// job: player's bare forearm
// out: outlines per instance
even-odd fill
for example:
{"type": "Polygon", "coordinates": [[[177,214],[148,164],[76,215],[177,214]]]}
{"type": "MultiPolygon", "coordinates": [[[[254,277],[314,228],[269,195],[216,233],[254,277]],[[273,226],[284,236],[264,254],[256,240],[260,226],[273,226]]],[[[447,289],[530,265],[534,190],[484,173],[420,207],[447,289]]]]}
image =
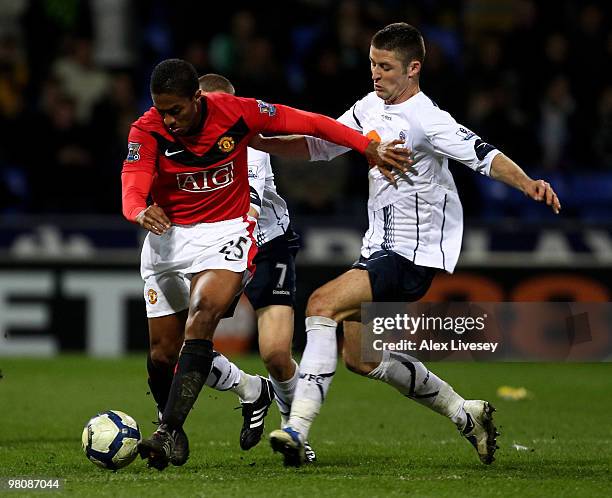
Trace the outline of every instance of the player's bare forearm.
{"type": "Polygon", "coordinates": [[[276,156],[297,159],[310,160],[310,153],[308,147],[306,138],[302,135],[295,135],[271,137],[264,137],[260,135],[255,135],[248,144],[252,147],[276,156]]]}
{"type": "Polygon", "coordinates": [[[490,174],[491,178],[500,181],[525,193],[528,184],[533,181],[516,163],[502,153],[498,153],[493,159],[491,165],[490,174]]]}
{"type": "Polygon", "coordinates": [[[505,183],[521,191],[527,196],[539,202],[545,202],[552,209],[555,214],[560,213],[561,205],[557,195],[549,183],[542,179],[534,180],[527,175],[517,164],[505,155],[500,153],[493,158],[491,165],[490,174],[491,178],[505,183]]]}

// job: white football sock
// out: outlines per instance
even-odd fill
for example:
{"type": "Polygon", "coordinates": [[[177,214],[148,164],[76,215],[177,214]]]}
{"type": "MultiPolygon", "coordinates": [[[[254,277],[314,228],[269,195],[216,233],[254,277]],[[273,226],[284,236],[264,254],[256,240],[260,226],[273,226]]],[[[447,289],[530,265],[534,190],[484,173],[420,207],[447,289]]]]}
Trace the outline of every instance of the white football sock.
{"type": "Polygon", "coordinates": [[[302,441],[306,440],[311,425],[317,415],[324,400],[336,370],[337,362],[336,322],[326,317],[315,316],[306,318],[306,324],[307,342],[299,368],[299,379],[296,387],[288,425],[301,433],[302,441]]]}
{"type": "Polygon", "coordinates": [[[296,362],[292,359],[295,368],[294,375],[289,379],[285,381],[280,381],[274,378],[271,374],[268,376],[273,386],[275,394],[275,398],[281,417],[281,428],[284,428],[287,424],[291,410],[293,399],[299,376],[299,368],[296,362]]]}
{"type": "Polygon", "coordinates": [[[220,353],[216,352],[216,355],[213,360],[211,371],[206,381],[206,385],[216,390],[223,391],[229,390],[237,394],[242,402],[253,402],[259,397],[261,390],[261,381],[258,376],[251,375],[244,372],[220,353]]]}
{"type": "Polygon", "coordinates": [[[369,373],[369,377],[383,381],[396,388],[400,393],[449,418],[459,427],[464,427],[466,420],[466,416],[463,406],[464,399],[455,392],[451,386],[426,368],[424,364],[414,357],[401,353],[384,351],[382,360],[376,369],[369,373]]]}

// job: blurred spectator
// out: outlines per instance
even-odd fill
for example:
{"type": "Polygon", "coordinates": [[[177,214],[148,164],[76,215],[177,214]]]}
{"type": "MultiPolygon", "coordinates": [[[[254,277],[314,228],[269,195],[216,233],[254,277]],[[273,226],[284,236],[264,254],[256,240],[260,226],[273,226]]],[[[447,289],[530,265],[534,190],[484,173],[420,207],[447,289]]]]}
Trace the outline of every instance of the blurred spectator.
{"type": "Polygon", "coordinates": [[[468,66],[468,80],[470,88],[475,89],[490,90],[498,87],[508,79],[508,66],[504,64],[502,46],[500,38],[493,36],[487,36],[478,40],[474,55],[468,66]]]}
{"type": "Polygon", "coordinates": [[[334,117],[338,117],[354,101],[366,92],[355,92],[352,85],[348,85],[344,70],[339,54],[331,42],[317,47],[307,59],[305,72],[306,80],[305,91],[307,95],[316,95],[315,99],[305,98],[303,106],[310,110],[327,113],[334,117]]]}
{"type": "Polygon", "coordinates": [[[36,149],[32,151],[36,159],[30,171],[30,183],[32,190],[32,198],[36,200],[36,209],[45,212],[91,212],[99,207],[97,202],[100,192],[93,157],[93,144],[96,138],[91,136],[88,129],[78,122],[76,102],[69,96],[61,94],[53,96],[47,104],[47,114],[40,120],[37,136],[39,140],[36,149]]]}
{"type": "Polygon", "coordinates": [[[278,88],[271,88],[270,81],[282,81],[282,71],[280,66],[277,61],[271,42],[267,38],[260,36],[254,36],[247,45],[243,47],[240,61],[235,69],[235,79],[240,95],[259,98],[270,101],[283,102],[286,92],[278,88]]]}
{"type": "Polygon", "coordinates": [[[106,93],[109,89],[110,80],[107,73],[95,66],[93,59],[92,44],[91,39],[81,38],[72,40],[68,55],[57,60],[53,68],[53,74],[61,83],[64,91],[73,98],[76,106],[77,119],[82,123],[88,123],[94,106],[106,93]]]}
{"type": "Polygon", "coordinates": [[[220,33],[213,37],[210,46],[210,55],[211,63],[215,71],[229,77],[233,76],[238,65],[242,62],[249,45],[255,35],[255,27],[256,23],[253,13],[247,10],[242,10],[233,14],[229,33],[220,33]]]}
{"type": "Polygon", "coordinates": [[[139,117],[139,112],[136,106],[135,92],[132,79],[130,73],[122,71],[115,74],[111,78],[109,90],[105,96],[100,100],[94,108],[92,121],[101,134],[108,137],[111,141],[115,142],[119,141],[122,145],[129,131],[131,123],[139,117]]]}
{"type": "Polygon", "coordinates": [[[606,84],[610,82],[610,54],[607,50],[607,45],[609,29],[604,28],[604,19],[602,7],[594,3],[587,3],[586,5],[580,4],[577,19],[572,24],[572,71],[570,75],[573,90],[577,102],[572,131],[574,143],[573,154],[575,158],[590,165],[596,158],[592,147],[595,123],[599,122],[599,111],[597,107],[601,93],[606,84]]]}
{"type": "Polygon", "coordinates": [[[540,81],[546,83],[538,86],[536,96],[546,92],[546,84],[555,77],[559,75],[569,76],[571,73],[571,67],[569,57],[569,44],[567,39],[561,32],[554,32],[547,36],[544,42],[544,56],[539,69],[540,81]]]}
{"type": "Polygon", "coordinates": [[[112,76],[109,92],[97,104],[93,109],[92,120],[96,128],[92,132],[94,140],[92,144],[96,171],[96,182],[100,191],[105,192],[105,200],[99,203],[96,211],[106,213],[117,213],[121,210],[120,202],[121,192],[119,178],[123,161],[126,156],[127,150],[126,138],[128,134],[131,123],[138,118],[139,112],[132,79],[129,72],[118,72],[112,76]]]}
{"type": "Polygon", "coordinates": [[[134,56],[133,49],[134,43],[131,26],[133,11],[133,2],[129,0],[92,0],[93,22],[94,58],[97,64],[109,68],[124,68],[132,65],[134,56]]]}
{"type": "Polygon", "coordinates": [[[537,3],[532,0],[515,0],[514,5],[511,29],[503,36],[503,51],[505,55],[505,62],[515,75],[516,92],[519,100],[518,105],[534,117],[537,115],[539,104],[538,96],[543,92],[543,85],[539,83],[540,79],[532,76],[540,73],[542,58],[539,52],[545,32],[542,28],[545,19],[550,18],[551,12],[543,13],[544,7],[540,8],[537,3]],[[534,92],[534,84],[539,88],[534,92]]]}
{"type": "MultiPolygon", "coordinates": [[[[575,38],[573,43],[574,53],[580,70],[588,72],[597,71],[608,65],[610,61],[606,59],[606,45],[608,32],[604,27],[604,18],[602,9],[596,4],[587,4],[581,10],[576,28],[575,38]]],[[[597,81],[586,81],[585,85],[593,84],[597,84],[597,81]]]]}
{"type": "Polygon", "coordinates": [[[456,95],[465,95],[466,90],[465,85],[465,79],[462,77],[457,77],[457,68],[454,68],[452,63],[438,44],[432,43],[427,46],[427,50],[425,62],[426,71],[424,70],[422,78],[422,85],[428,96],[442,108],[452,114],[464,114],[464,110],[465,102],[456,98],[456,95]]]}
{"type": "Polygon", "coordinates": [[[363,29],[363,25],[361,19],[361,10],[359,2],[352,0],[343,0],[340,4],[337,15],[335,16],[338,47],[340,59],[344,67],[353,69],[362,65],[362,49],[369,46],[369,39],[364,46],[362,45],[363,41],[362,37],[363,29]]]}
{"type": "Polygon", "coordinates": [[[19,25],[19,20],[26,8],[27,8],[28,0],[12,0],[0,2],[0,34],[3,35],[9,34],[14,35],[18,35],[20,30],[16,27],[19,25]]]}
{"type": "Polygon", "coordinates": [[[575,107],[574,99],[571,94],[568,80],[563,76],[559,76],[551,81],[547,88],[541,108],[540,134],[540,142],[542,149],[542,165],[548,169],[555,169],[567,164],[567,155],[570,132],[569,121],[575,107]]]}
{"type": "Polygon", "coordinates": [[[212,72],[212,69],[210,63],[208,47],[203,42],[197,41],[191,41],[187,46],[184,56],[184,59],[194,65],[199,75],[201,75],[212,72]]]}
{"type": "Polygon", "coordinates": [[[350,104],[370,91],[371,87],[368,83],[368,62],[369,41],[364,35],[363,13],[359,3],[351,0],[339,2],[336,14],[320,23],[319,36],[312,44],[304,60],[304,73],[305,81],[303,105],[309,109],[336,117],[343,113],[350,104]]]}

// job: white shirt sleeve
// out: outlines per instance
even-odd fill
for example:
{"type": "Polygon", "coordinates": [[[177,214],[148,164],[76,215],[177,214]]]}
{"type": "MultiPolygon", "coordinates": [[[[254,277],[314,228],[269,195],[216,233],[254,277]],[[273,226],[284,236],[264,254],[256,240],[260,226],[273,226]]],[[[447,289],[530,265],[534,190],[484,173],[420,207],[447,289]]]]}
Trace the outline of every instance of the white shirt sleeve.
{"type": "MultiPolygon", "coordinates": [[[[342,154],[347,152],[351,149],[314,137],[306,136],[307,143],[310,155],[310,161],[328,161],[342,154]]],[[[356,103],[341,116],[336,120],[341,123],[357,131],[362,132],[361,124],[357,115],[359,102],[356,103]]]]}
{"type": "Polygon", "coordinates": [[[449,113],[436,108],[435,112],[430,112],[425,116],[420,117],[421,124],[424,132],[435,153],[462,163],[475,171],[489,177],[492,159],[501,152],[493,146],[485,142],[477,135],[465,127],[457,123],[449,113]]]}
{"type": "Polygon", "coordinates": [[[248,178],[250,189],[250,199],[251,207],[257,211],[258,215],[260,214],[264,192],[268,167],[270,161],[270,157],[267,153],[248,147],[247,150],[248,178]]]}

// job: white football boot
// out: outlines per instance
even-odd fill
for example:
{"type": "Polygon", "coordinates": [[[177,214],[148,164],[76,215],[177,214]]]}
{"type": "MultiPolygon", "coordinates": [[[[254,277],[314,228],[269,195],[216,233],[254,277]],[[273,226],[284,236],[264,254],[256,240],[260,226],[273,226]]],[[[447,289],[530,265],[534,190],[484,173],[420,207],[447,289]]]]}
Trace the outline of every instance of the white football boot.
{"type": "Polygon", "coordinates": [[[274,452],[280,452],[284,458],[284,465],[287,466],[298,467],[306,462],[306,457],[304,443],[302,442],[300,433],[291,427],[287,427],[273,431],[270,435],[270,442],[274,452]]]}
{"type": "Polygon", "coordinates": [[[496,439],[499,435],[493,422],[493,413],[495,409],[489,402],[481,400],[466,400],[463,405],[467,418],[465,426],[459,429],[461,433],[475,448],[482,463],[487,464],[493,463],[495,451],[499,448],[496,443],[496,439]]]}

